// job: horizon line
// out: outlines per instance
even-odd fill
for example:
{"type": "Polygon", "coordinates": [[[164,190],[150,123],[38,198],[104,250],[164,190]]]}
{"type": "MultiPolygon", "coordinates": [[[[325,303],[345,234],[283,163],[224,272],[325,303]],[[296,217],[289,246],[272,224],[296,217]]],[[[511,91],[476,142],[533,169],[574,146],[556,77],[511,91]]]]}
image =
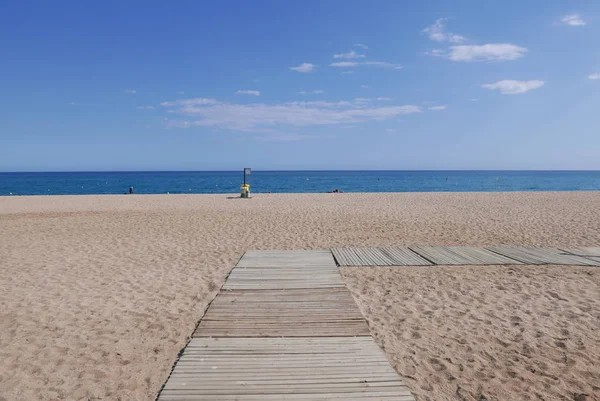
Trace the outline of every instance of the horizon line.
{"type": "MultiPolygon", "coordinates": [[[[285,172],[600,172],[600,169],[309,169],[285,170],[253,169],[252,173],[285,172]]],[[[239,169],[219,170],[67,170],[45,171],[0,171],[0,174],[49,174],[72,173],[231,173],[243,173],[244,168],[239,169]]]]}

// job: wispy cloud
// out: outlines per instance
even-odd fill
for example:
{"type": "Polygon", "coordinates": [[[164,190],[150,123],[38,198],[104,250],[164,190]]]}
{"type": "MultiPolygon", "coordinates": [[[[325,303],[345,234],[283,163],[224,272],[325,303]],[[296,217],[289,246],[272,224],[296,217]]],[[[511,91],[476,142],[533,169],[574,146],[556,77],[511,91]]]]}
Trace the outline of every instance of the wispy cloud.
{"type": "Polygon", "coordinates": [[[273,142],[288,142],[304,140],[315,138],[315,136],[292,133],[287,133],[283,134],[277,133],[269,133],[268,135],[258,136],[251,139],[262,141],[273,142]]]}
{"type": "Polygon", "coordinates": [[[427,55],[439,57],[445,57],[449,54],[444,50],[442,49],[434,49],[432,50],[424,53],[427,55]]]}
{"type": "Polygon", "coordinates": [[[403,65],[386,62],[378,61],[367,61],[362,64],[367,65],[369,65],[387,68],[397,69],[401,69],[404,67],[402,66],[403,65]]]}
{"type": "Polygon", "coordinates": [[[600,80],[600,73],[592,73],[594,74],[590,74],[588,77],[589,80],[600,80]]]}
{"type": "Polygon", "coordinates": [[[498,90],[502,94],[506,95],[521,94],[542,87],[545,83],[544,81],[538,80],[521,81],[513,80],[502,80],[492,84],[485,84],[481,87],[491,90],[498,90]]]}
{"type": "Polygon", "coordinates": [[[351,68],[359,66],[374,66],[386,68],[397,69],[403,69],[402,65],[379,61],[360,61],[362,62],[354,61],[344,61],[340,62],[335,62],[330,64],[331,67],[346,68],[351,68]]]}
{"type": "Polygon", "coordinates": [[[352,74],[355,72],[353,71],[349,70],[351,71],[342,71],[341,74],[352,74]]]}
{"type": "Polygon", "coordinates": [[[304,95],[313,94],[322,94],[326,92],[324,90],[320,90],[306,91],[303,90],[298,92],[298,94],[304,95]]]}
{"type": "Polygon", "coordinates": [[[76,105],[76,102],[71,102],[68,104],[72,105],[76,105]]]}
{"type": "Polygon", "coordinates": [[[386,97],[377,97],[376,100],[381,101],[390,101],[394,99],[387,97],[386,97]]]}
{"type": "Polygon", "coordinates": [[[362,87],[360,88],[367,89],[371,87],[368,85],[363,85],[365,84],[359,86],[362,87]]]}
{"type": "Polygon", "coordinates": [[[358,47],[367,50],[365,49],[369,49],[370,48],[366,45],[358,43],[354,44],[354,47],[358,47]]]}
{"type": "Polygon", "coordinates": [[[428,107],[429,110],[436,111],[446,110],[447,108],[447,106],[443,105],[437,105],[439,106],[434,106],[428,107]]]}
{"type": "Polygon", "coordinates": [[[345,53],[335,54],[334,53],[333,58],[338,59],[359,59],[367,57],[363,54],[360,54],[354,51],[352,51],[345,53]]]}
{"type": "Polygon", "coordinates": [[[137,109],[142,110],[151,110],[155,109],[155,107],[150,105],[145,105],[147,106],[137,106],[137,109]]]}
{"type": "Polygon", "coordinates": [[[303,63],[298,66],[294,67],[290,67],[290,71],[291,70],[302,73],[308,73],[312,72],[315,68],[316,67],[314,64],[310,63],[303,63]]]}
{"type": "Polygon", "coordinates": [[[353,124],[376,120],[385,120],[394,119],[400,116],[423,112],[421,107],[413,105],[371,106],[366,99],[362,99],[351,101],[329,102],[322,101],[302,102],[294,102],[275,104],[256,103],[252,104],[239,104],[217,101],[213,99],[198,98],[172,101],[160,103],[166,107],[174,107],[173,112],[184,117],[180,120],[167,120],[167,125],[171,127],[185,127],[201,126],[242,131],[265,132],[280,127],[299,127],[344,124],[353,124]]]}
{"type": "Polygon", "coordinates": [[[561,22],[567,25],[572,26],[584,26],[587,24],[586,23],[579,14],[569,14],[562,17],[561,22]]]}
{"type": "Polygon", "coordinates": [[[470,98],[469,101],[473,102],[477,102],[480,100],[477,98],[470,98]]]}
{"type": "Polygon", "coordinates": [[[137,93],[136,90],[132,89],[128,89],[124,90],[125,93],[130,94],[135,94],[137,93]]]}
{"type": "Polygon", "coordinates": [[[345,61],[343,62],[335,62],[330,64],[331,67],[335,67],[348,68],[355,67],[361,64],[362,63],[356,62],[345,61]]]}
{"type": "Polygon", "coordinates": [[[242,94],[247,95],[260,96],[260,91],[256,90],[238,90],[234,93],[237,94],[242,94]]]}
{"type": "Polygon", "coordinates": [[[431,40],[442,42],[461,43],[467,39],[463,36],[449,32],[445,31],[445,24],[446,18],[439,18],[435,23],[428,27],[422,31],[427,34],[431,40]]]}
{"type": "Polygon", "coordinates": [[[190,99],[185,99],[181,100],[161,102],[161,106],[167,107],[178,106],[176,105],[183,106],[189,106],[210,105],[220,103],[216,99],[210,98],[194,98],[190,99]]]}
{"type": "MultiPolygon", "coordinates": [[[[523,56],[529,49],[512,44],[501,43],[499,44],[467,45],[451,46],[449,53],[445,54],[451,61],[470,62],[493,61],[504,61],[515,60],[523,56]]],[[[435,54],[439,56],[444,54],[435,54]]]]}
{"type": "Polygon", "coordinates": [[[176,93],[181,95],[185,93],[184,91],[179,91],[176,93]]]}

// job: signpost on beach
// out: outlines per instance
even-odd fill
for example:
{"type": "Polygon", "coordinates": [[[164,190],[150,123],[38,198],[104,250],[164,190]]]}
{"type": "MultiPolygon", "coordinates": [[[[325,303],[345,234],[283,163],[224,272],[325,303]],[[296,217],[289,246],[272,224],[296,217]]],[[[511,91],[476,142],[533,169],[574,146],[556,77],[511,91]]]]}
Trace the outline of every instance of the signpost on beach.
{"type": "Polygon", "coordinates": [[[248,198],[249,196],[250,189],[250,185],[246,183],[246,175],[250,175],[251,173],[251,168],[244,168],[244,182],[240,189],[242,199],[243,198],[248,198]]]}
{"type": "Polygon", "coordinates": [[[246,175],[250,175],[251,173],[251,168],[244,168],[244,185],[246,185],[246,175]]]}

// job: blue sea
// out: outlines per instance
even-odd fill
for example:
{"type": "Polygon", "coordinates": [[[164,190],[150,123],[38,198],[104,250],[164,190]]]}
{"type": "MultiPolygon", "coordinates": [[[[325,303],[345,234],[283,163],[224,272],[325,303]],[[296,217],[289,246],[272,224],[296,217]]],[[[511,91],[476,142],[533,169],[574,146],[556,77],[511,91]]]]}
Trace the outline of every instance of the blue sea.
{"type": "MultiPolygon", "coordinates": [[[[468,191],[487,192],[512,191],[600,191],[600,171],[254,171],[247,177],[253,193],[323,193],[337,189],[344,192],[464,192],[468,191]]],[[[177,194],[238,193],[243,180],[242,171],[209,172],[67,172],[45,173],[0,173],[0,195],[123,194],[133,187],[136,194],[177,194]]]]}

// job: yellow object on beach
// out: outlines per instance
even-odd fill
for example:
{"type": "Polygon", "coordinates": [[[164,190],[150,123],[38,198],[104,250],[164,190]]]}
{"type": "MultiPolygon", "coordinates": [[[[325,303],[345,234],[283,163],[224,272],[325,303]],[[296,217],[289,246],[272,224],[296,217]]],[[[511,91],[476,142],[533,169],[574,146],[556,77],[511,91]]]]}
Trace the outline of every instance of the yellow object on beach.
{"type": "Polygon", "coordinates": [[[250,185],[248,184],[242,184],[241,186],[240,184],[240,189],[241,197],[246,198],[247,198],[250,192],[250,185]]]}

